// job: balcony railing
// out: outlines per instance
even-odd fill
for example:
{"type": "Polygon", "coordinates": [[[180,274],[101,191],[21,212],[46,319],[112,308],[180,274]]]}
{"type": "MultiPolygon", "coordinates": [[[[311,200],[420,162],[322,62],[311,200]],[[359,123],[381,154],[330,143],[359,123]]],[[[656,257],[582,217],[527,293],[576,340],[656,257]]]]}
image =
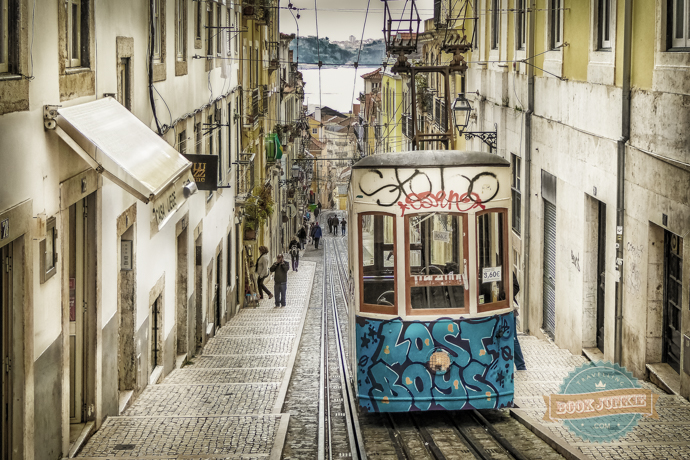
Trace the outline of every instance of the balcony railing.
{"type": "Polygon", "coordinates": [[[252,90],[252,108],[251,112],[252,118],[252,122],[256,120],[260,113],[260,101],[261,93],[259,87],[252,90]]]}

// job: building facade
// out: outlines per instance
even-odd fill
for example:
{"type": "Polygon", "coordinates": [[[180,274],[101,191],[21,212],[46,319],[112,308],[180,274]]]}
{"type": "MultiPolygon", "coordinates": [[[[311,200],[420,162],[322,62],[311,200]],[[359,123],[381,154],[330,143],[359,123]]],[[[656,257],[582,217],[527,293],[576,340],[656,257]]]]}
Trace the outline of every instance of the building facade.
{"type": "MultiPolygon", "coordinates": [[[[690,56],[687,4],[660,0],[633,1],[481,0],[447,4],[448,22],[442,16],[427,24],[424,61],[436,59],[448,29],[460,29],[463,24],[473,47],[465,57],[470,69],[451,80],[451,93],[464,93],[473,109],[465,132],[496,132],[495,152],[513,163],[513,206],[510,268],[520,283],[521,327],[530,334],[550,338],[575,354],[586,353],[623,364],[638,378],[657,379],[659,374],[677,375],[664,384],[687,398],[690,394],[690,369],[683,365],[686,349],[683,343],[690,334],[688,259],[685,242],[690,222],[690,204],[687,194],[689,141],[687,132],[690,56]],[[470,8],[469,20],[453,20],[464,8],[470,8]]],[[[489,151],[491,147],[479,139],[455,136],[454,148],[489,151]]],[[[440,52],[440,62],[448,62],[452,56],[440,52]]]]}

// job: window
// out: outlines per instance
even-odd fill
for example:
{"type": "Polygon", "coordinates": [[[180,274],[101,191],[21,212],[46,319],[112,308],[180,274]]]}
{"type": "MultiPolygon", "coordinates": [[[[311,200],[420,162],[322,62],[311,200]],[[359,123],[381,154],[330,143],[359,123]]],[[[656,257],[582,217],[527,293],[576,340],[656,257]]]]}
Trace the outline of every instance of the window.
{"type": "Polygon", "coordinates": [[[466,254],[468,253],[466,237],[466,215],[439,213],[425,213],[406,216],[405,221],[407,232],[406,237],[407,257],[408,313],[412,313],[416,310],[425,310],[422,314],[429,314],[429,310],[453,309],[453,313],[459,310],[466,310],[469,303],[465,296],[469,292],[466,288],[466,254]]]}
{"type": "Polygon", "coordinates": [[[526,11],[525,0],[517,0],[516,25],[515,24],[516,32],[516,49],[524,50],[526,46],[526,11]]]}
{"type": "Polygon", "coordinates": [[[56,246],[57,231],[56,228],[56,221],[55,217],[50,217],[46,223],[46,235],[45,239],[41,241],[39,246],[41,259],[41,278],[40,282],[43,283],[52,277],[56,272],[57,257],[56,246]]]}
{"type": "Polygon", "coordinates": [[[67,0],[65,5],[67,18],[66,24],[67,26],[67,52],[66,67],[79,67],[82,65],[81,60],[81,47],[82,33],[81,26],[82,22],[81,11],[81,0],[67,0]]]}
{"type": "Polygon", "coordinates": [[[153,55],[154,62],[159,63],[162,61],[162,31],[161,4],[161,0],[152,0],[154,36],[154,57],[153,55]]]}
{"type": "Polygon", "coordinates": [[[395,216],[387,214],[381,214],[367,213],[358,215],[359,235],[360,285],[360,303],[362,311],[392,314],[397,314],[396,273],[395,255],[396,251],[395,242],[395,216]]]}
{"type": "Polygon", "coordinates": [[[131,111],[131,70],[130,66],[131,58],[128,57],[124,58],[120,58],[120,61],[118,65],[118,94],[117,92],[118,101],[126,108],[131,111]]]}
{"type": "Polygon", "coordinates": [[[312,128],[312,134],[316,134],[318,133],[318,129],[316,128],[312,128]]]}
{"type": "Polygon", "coordinates": [[[213,4],[210,2],[206,2],[207,8],[206,34],[207,46],[206,53],[208,57],[213,57],[213,46],[214,42],[213,37],[213,33],[215,29],[212,27],[214,23],[214,17],[213,4]]]}
{"type": "Polygon", "coordinates": [[[201,123],[196,123],[194,126],[195,153],[197,154],[202,154],[201,137],[201,123]]]}
{"type": "Polygon", "coordinates": [[[217,4],[215,8],[215,24],[216,28],[213,31],[216,41],[216,56],[219,57],[221,56],[222,43],[221,42],[223,35],[223,30],[220,28],[221,24],[221,12],[220,5],[217,4]]]}
{"type": "Polygon", "coordinates": [[[520,235],[521,227],[521,191],[520,193],[521,185],[521,158],[511,153],[512,161],[512,182],[511,186],[512,190],[512,228],[516,234],[520,235]]]}
{"type": "Polygon", "coordinates": [[[222,113],[220,106],[216,106],[214,116],[214,125],[210,126],[211,132],[215,132],[215,145],[216,151],[211,152],[218,156],[217,181],[218,185],[222,182],[223,176],[223,172],[221,150],[221,133],[222,113]]]}
{"type": "Polygon", "coordinates": [[[240,27],[239,18],[239,13],[235,11],[235,21],[234,25],[235,29],[233,32],[234,32],[234,48],[235,54],[238,54],[239,46],[239,31],[240,27]]]}
{"type": "Polygon", "coordinates": [[[186,131],[182,130],[178,135],[178,151],[182,154],[186,154],[186,131]]]}
{"type": "Polygon", "coordinates": [[[176,60],[181,61],[186,60],[186,24],[187,4],[186,0],[176,0],[176,13],[175,17],[176,31],[176,60]]]}
{"type": "Polygon", "coordinates": [[[223,34],[226,38],[226,57],[231,55],[231,10],[227,8],[226,13],[226,19],[225,24],[226,28],[223,30],[223,34]]]}
{"type": "Polygon", "coordinates": [[[507,268],[505,244],[507,238],[505,230],[505,210],[492,209],[477,214],[477,247],[478,269],[478,312],[507,307],[505,279],[505,268],[507,268]]]}
{"type": "Polygon", "coordinates": [[[669,13],[670,11],[669,18],[670,22],[669,27],[671,48],[690,48],[690,0],[670,0],[669,13]]]}
{"type": "Polygon", "coordinates": [[[550,0],[549,15],[549,48],[552,50],[561,45],[563,41],[563,0],[550,0]]]}
{"type": "Polygon", "coordinates": [[[232,159],[232,117],[233,119],[232,112],[232,107],[230,99],[227,105],[227,124],[226,122],[227,130],[227,169],[229,173],[231,169],[232,159]]]}
{"type": "Polygon", "coordinates": [[[491,10],[490,14],[491,22],[491,49],[498,49],[499,43],[500,32],[499,27],[500,27],[499,18],[499,0],[491,0],[491,10]]]}
{"type": "Polygon", "coordinates": [[[197,0],[193,0],[195,12],[195,22],[194,26],[195,40],[201,41],[202,36],[202,32],[201,34],[202,26],[202,6],[203,2],[197,0]]]}
{"type": "Polygon", "coordinates": [[[9,43],[10,39],[10,33],[9,28],[10,24],[9,17],[9,0],[0,0],[0,73],[9,72],[9,51],[10,47],[9,43]]]}
{"type": "Polygon", "coordinates": [[[597,48],[600,50],[607,50],[611,49],[611,0],[598,0],[598,5],[597,12],[598,16],[597,31],[597,42],[598,40],[597,48]]]}

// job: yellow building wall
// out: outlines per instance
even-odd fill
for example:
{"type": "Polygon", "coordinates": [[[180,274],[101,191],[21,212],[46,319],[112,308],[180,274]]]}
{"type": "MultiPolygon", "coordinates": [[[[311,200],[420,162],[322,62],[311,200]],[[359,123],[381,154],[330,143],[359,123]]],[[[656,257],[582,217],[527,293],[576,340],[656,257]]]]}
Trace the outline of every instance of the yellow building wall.
{"type": "MultiPolygon", "coordinates": [[[[651,0],[633,2],[632,21],[631,77],[631,86],[642,89],[651,89],[653,80],[655,32],[655,2],[651,0]]],[[[622,59],[619,67],[617,58],[617,68],[622,68],[623,47],[622,42],[623,37],[624,1],[618,1],[619,11],[617,41],[621,40],[616,57],[622,59]]],[[[616,85],[622,85],[622,72],[616,72],[616,85]]]]}
{"type": "Polygon", "coordinates": [[[568,0],[564,1],[565,9],[563,12],[563,41],[569,44],[563,48],[563,77],[570,80],[587,81],[587,71],[589,56],[590,30],[590,2],[579,0],[568,0]]]}
{"type": "MultiPolygon", "coordinates": [[[[537,0],[535,3],[537,11],[530,14],[530,19],[535,20],[534,45],[534,51],[535,57],[531,62],[535,65],[534,72],[535,77],[539,77],[544,75],[541,69],[544,67],[544,52],[546,49],[546,23],[545,25],[546,17],[547,0],[537,0]]],[[[531,56],[527,56],[528,59],[531,56]]]]}

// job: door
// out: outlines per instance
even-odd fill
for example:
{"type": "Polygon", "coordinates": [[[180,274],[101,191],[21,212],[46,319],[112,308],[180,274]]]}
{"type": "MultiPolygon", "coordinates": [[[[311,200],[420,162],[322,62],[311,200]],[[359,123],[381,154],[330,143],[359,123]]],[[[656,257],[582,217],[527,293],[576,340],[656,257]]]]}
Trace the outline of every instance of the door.
{"type": "Polygon", "coordinates": [[[556,252],[556,206],[547,201],[544,201],[544,231],[543,254],[543,321],[542,328],[552,339],[554,337],[556,324],[555,301],[556,252]]]}
{"type": "Polygon", "coordinates": [[[87,237],[86,224],[88,210],[86,199],[82,200],[71,206],[69,216],[70,220],[69,283],[69,338],[70,360],[70,422],[79,424],[85,421],[85,351],[85,326],[87,310],[86,282],[85,277],[87,237]]]}
{"type": "Polygon", "coordinates": [[[605,295],[605,263],[606,241],[606,205],[602,202],[598,202],[598,222],[597,245],[597,275],[596,306],[597,310],[596,321],[596,339],[597,347],[603,354],[604,350],[604,335],[605,295]]]}
{"type": "Polygon", "coordinates": [[[11,458],[11,446],[12,394],[12,363],[11,359],[12,329],[12,288],[11,251],[12,243],[0,249],[0,306],[2,310],[0,317],[1,347],[2,369],[0,369],[0,375],[2,391],[1,437],[0,456],[3,460],[11,458]]]}
{"type": "Polygon", "coordinates": [[[222,297],[221,292],[221,288],[223,285],[221,281],[222,267],[222,252],[217,255],[216,261],[216,274],[215,293],[214,318],[214,330],[218,330],[221,325],[221,301],[222,297]]]}
{"type": "Polygon", "coordinates": [[[663,333],[663,347],[662,360],[670,365],[679,374],[680,366],[681,332],[682,276],[682,238],[668,231],[665,231],[664,242],[664,278],[663,333]]]}

